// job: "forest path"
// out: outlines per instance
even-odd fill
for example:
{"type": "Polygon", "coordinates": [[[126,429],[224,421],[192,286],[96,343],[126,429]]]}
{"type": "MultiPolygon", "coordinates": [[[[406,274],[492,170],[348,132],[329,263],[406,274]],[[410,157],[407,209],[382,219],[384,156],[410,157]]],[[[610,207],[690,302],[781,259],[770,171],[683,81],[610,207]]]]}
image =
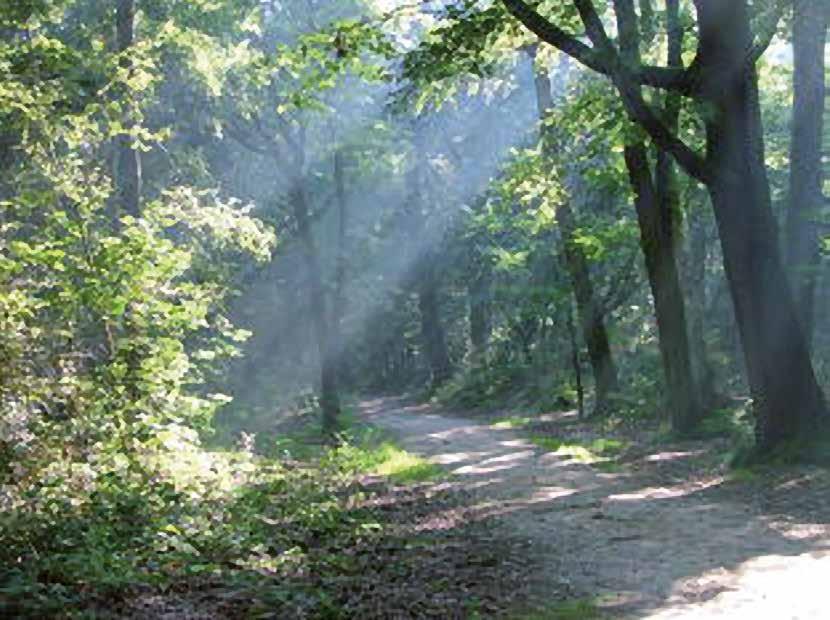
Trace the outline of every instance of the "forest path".
{"type": "MultiPolygon", "coordinates": [[[[513,430],[495,428],[486,421],[457,417],[427,405],[413,404],[401,398],[380,398],[363,401],[359,407],[365,419],[396,436],[403,447],[447,468],[459,482],[477,498],[476,514],[484,518],[497,518],[506,534],[526,538],[539,566],[539,595],[555,602],[557,592],[569,591],[579,596],[596,596],[609,617],[644,618],[816,619],[830,617],[830,608],[823,588],[830,582],[830,529],[825,518],[790,518],[761,507],[723,486],[723,477],[688,481],[635,468],[625,468],[621,473],[604,473],[591,466],[541,450],[513,430]]],[[[658,450],[643,456],[643,461],[660,466],[690,454],[658,450]]]]}

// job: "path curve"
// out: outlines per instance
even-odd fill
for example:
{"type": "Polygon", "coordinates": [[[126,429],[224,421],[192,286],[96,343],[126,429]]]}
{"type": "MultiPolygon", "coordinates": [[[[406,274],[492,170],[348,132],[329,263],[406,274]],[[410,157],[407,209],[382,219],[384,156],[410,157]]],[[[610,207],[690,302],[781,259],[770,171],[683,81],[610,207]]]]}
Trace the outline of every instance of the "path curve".
{"type": "MultiPolygon", "coordinates": [[[[830,530],[826,523],[783,522],[759,513],[744,503],[710,493],[709,483],[664,485],[634,472],[609,474],[538,449],[514,431],[495,429],[489,423],[446,414],[426,405],[411,404],[400,398],[379,398],[361,402],[362,415],[371,423],[395,435],[403,447],[449,469],[467,488],[475,490],[481,514],[496,517],[508,533],[527,538],[538,557],[541,582],[553,591],[566,584],[573,592],[596,596],[610,616],[658,620],[698,618],[761,619],[830,619],[830,609],[824,589],[830,581],[830,530]]],[[[646,459],[673,459],[678,454],[655,452],[646,459]]]]}

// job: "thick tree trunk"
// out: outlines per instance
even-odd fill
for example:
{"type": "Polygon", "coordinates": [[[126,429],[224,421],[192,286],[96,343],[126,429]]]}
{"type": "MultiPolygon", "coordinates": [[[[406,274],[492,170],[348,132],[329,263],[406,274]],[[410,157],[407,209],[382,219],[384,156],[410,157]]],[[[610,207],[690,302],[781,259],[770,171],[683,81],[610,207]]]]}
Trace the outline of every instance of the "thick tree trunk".
{"type": "Polygon", "coordinates": [[[814,330],[814,304],[820,254],[820,234],[815,222],[823,206],[822,146],[825,96],[825,45],[827,30],[827,3],[819,0],[795,0],[793,30],[794,72],[794,101],[791,148],[790,201],[787,223],[787,256],[793,285],[794,295],[805,336],[809,346],[814,330]]]}
{"type": "MultiPolygon", "coordinates": [[[[121,135],[116,138],[116,176],[117,202],[119,214],[136,216],[140,215],[141,177],[141,161],[139,152],[132,147],[132,138],[127,135],[121,135]]],[[[118,0],[116,12],[116,43],[117,51],[121,54],[126,54],[133,45],[135,36],[135,0],[118,0]]],[[[121,67],[129,67],[129,61],[126,56],[122,56],[121,67]]]]}
{"type": "MultiPolygon", "coordinates": [[[[574,240],[575,232],[577,227],[575,215],[568,201],[563,201],[556,209],[556,220],[561,234],[563,246],[562,258],[571,280],[583,337],[587,347],[596,387],[596,413],[601,414],[608,410],[610,396],[619,389],[617,369],[612,356],[602,308],[591,281],[588,261],[582,249],[574,240]]],[[[553,107],[551,84],[550,77],[544,71],[537,69],[534,71],[539,119],[543,122],[553,107]]],[[[543,125],[542,140],[550,143],[550,137],[543,125]]],[[[548,144],[546,148],[551,149],[552,145],[548,144]]]]}
{"type": "Polygon", "coordinates": [[[675,252],[675,233],[671,207],[664,199],[663,205],[652,180],[645,146],[641,143],[625,147],[625,157],[633,189],[636,195],[635,202],[641,236],[641,242],[653,297],[659,337],[659,344],[666,380],[670,418],[674,431],[680,434],[687,434],[694,429],[700,418],[700,407],[693,379],[685,313],[684,300],[679,277],[675,252]]]}
{"type": "Polygon", "coordinates": [[[809,352],[780,253],[777,224],[772,211],[769,186],[765,168],[763,136],[756,70],[743,61],[752,41],[746,2],[723,3],[718,0],[697,0],[701,39],[701,50],[706,78],[704,96],[713,108],[707,122],[707,148],[710,176],[709,187],[723,250],[725,269],[734,304],[755,411],[757,448],[764,453],[787,441],[809,437],[826,416],[825,399],[814,374],[809,352]]]}
{"type": "Polygon", "coordinates": [[[451,364],[447,347],[446,336],[440,318],[439,291],[439,282],[432,257],[427,257],[424,261],[419,277],[417,292],[421,323],[422,338],[431,373],[431,382],[433,387],[439,387],[448,380],[451,374],[451,364]]]}
{"type": "Polygon", "coordinates": [[[311,225],[308,202],[302,182],[300,179],[293,188],[291,198],[299,237],[304,251],[308,279],[310,311],[310,316],[320,364],[320,401],[323,432],[330,435],[336,431],[339,423],[340,407],[336,364],[331,349],[331,333],[327,311],[326,296],[318,249],[311,225]]]}

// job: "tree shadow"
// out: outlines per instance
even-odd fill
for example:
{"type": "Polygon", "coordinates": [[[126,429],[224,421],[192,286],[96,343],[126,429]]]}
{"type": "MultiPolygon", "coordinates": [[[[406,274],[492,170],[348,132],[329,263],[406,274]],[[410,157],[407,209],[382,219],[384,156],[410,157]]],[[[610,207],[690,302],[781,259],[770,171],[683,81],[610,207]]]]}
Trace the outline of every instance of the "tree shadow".
{"type": "MultiPolygon", "coordinates": [[[[497,523],[499,529],[533,542],[529,554],[551,584],[568,584],[570,593],[579,596],[599,595],[608,614],[659,617],[684,610],[704,610],[721,606],[741,614],[779,609],[789,617],[821,617],[789,613],[798,608],[807,614],[822,608],[821,590],[811,573],[830,577],[830,479],[823,470],[806,468],[771,471],[750,482],[732,479],[710,467],[714,449],[722,449],[723,441],[681,442],[640,450],[620,473],[604,473],[571,458],[544,453],[509,430],[500,431],[476,421],[442,417],[429,408],[393,400],[395,409],[385,409],[383,403],[373,403],[370,410],[399,426],[404,446],[440,462],[478,498],[467,512],[468,518],[497,523]],[[430,432],[416,433],[426,426],[430,432]]],[[[546,597],[544,590],[534,593],[546,597]]]]}

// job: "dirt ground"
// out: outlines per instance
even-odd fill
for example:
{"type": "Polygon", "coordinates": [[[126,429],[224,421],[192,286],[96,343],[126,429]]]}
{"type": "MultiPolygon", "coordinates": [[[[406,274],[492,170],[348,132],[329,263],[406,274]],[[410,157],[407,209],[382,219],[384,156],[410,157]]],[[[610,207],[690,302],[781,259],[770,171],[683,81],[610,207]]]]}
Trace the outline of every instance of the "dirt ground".
{"type": "Polygon", "coordinates": [[[743,480],[729,480],[723,468],[712,467],[724,443],[699,441],[673,445],[638,446],[623,457],[619,471],[605,473],[595,467],[539,449],[515,430],[494,428],[486,419],[463,417],[398,398],[379,398],[362,402],[360,408],[365,419],[395,435],[405,448],[446,467],[476,497],[475,518],[495,519],[508,535],[526,538],[538,568],[533,592],[540,601],[574,597],[594,597],[609,617],[644,618],[816,619],[830,618],[830,601],[823,589],[830,581],[830,478],[824,470],[793,469],[743,480]]]}

